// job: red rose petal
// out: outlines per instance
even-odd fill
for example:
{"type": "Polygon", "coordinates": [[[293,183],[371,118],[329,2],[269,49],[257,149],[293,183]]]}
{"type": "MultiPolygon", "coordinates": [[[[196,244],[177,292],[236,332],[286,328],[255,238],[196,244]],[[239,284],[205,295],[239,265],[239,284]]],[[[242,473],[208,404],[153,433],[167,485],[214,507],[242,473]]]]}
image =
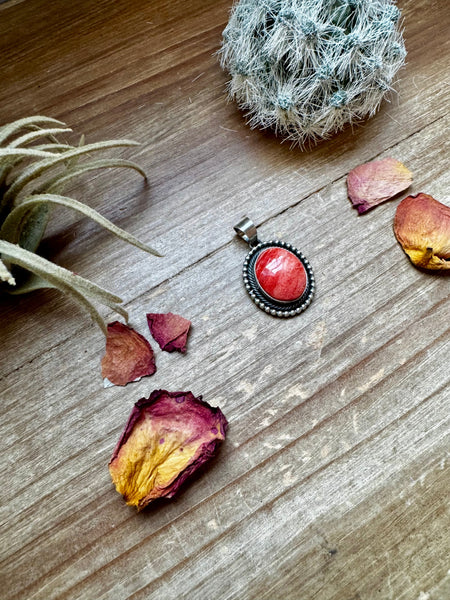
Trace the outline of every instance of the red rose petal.
{"type": "Polygon", "coordinates": [[[162,350],[169,352],[178,351],[182,353],[186,353],[186,346],[188,333],[191,325],[190,321],[178,315],[170,313],[147,313],[147,318],[148,324],[151,334],[162,350]]]}
{"type": "Polygon", "coordinates": [[[144,376],[151,375],[156,371],[153,349],[145,338],[130,327],[117,321],[107,325],[106,351],[101,363],[103,377],[108,379],[112,384],[123,386],[144,376]]]}
{"type": "Polygon", "coordinates": [[[348,195],[353,205],[358,211],[359,215],[381,203],[392,198],[409,187],[413,178],[412,174],[402,163],[395,159],[391,158],[386,158],[381,160],[373,161],[360,165],[348,173],[347,181],[348,195]]]}

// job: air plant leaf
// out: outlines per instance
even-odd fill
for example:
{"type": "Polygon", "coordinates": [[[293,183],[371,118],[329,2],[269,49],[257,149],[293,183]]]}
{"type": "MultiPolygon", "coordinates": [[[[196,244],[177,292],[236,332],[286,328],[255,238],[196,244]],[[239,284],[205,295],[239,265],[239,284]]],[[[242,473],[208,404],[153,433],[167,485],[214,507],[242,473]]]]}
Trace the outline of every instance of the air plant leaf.
{"type": "MultiPolygon", "coordinates": [[[[75,284],[78,291],[87,299],[91,298],[104,305],[109,307],[128,321],[128,312],[119,304],[122,302],[121,298],[109,292],[96,284],[65,269],[58,267],[56,277],[59,278],[67,279],[70,284],[75,284]]],[[[43,273],[43,271],[32,272],[33,265],[27,267],[22,263],[23,268],[30,270],[28,276],[7,290],[9,295],[21,295],[29,293],[36,290],[53,288],[62,290],[56,283],[52,273],[44,273],[43,276],[37,274],[37,272],[43,273]]],[[[50,270],[55,265],[49,261],[41,259],[45,261],[45,266],[50,270]]],[[[103,322],[102,328],[106,333],[106,326],[103,322]]],[[[31,252],[32,256],[36,256],[31,252]]]]}
{"type": "Polygon", "coordinates": [[[127,319],[127,313],[120,305],[122,299],[93,283],[35,254],[46,229],[52,207],[63,206],[90,218],[121,239],[153,255],[161,256],[158,252],[117,226],[94,210],[78,200],[62,195],[62,191],[68,182],[81,175],[95,169],[119,167],[133,169],[145,177],[145,171],[131,160],[109,158],[92,160],[79,164],[78,160],[95,152],[121,147],[136,146],[136,142],[127,139],[111,140],[89,144],[84,144],[84,136],[81,136],[79,146],[73,146],[57,138],[71,131],[64,123],[56,119],[38,115],[24,118],[0,127],[0,254],[2,258],[0,272],[1,291],[16,295],[47,287],[54,287],[70,295],[86,309],[107,335],[106,325],[92,302],[97,301],[111,308],[127,319]],[[14,276],[22,270],[29,273],[27,279],[14,276]],[[48,172],[55,168],[57,172],[49,177],[48,172]]]}
{"type": "Polygon", "coordinates": [[[64,128],[66,124],[56,119],[44,116],[30,116],[15,121],[4,126],[0,127],[0,144],[2,144],[11,136],[23,129],[32,128],[40,124],[57,125],[64,126],[64,128]]]}
{"type": "Polygon", "coordinates": [[[34,179],[41,176],[46,171],[70,159],[84,155],[96,151],[118,147],[137,146],[136,142],[129,140],[111,140],[113,141],[98,142],[71,149],[63,153],[56,154],[52,154],[44,159],[25,168],[15,179],[11,184],[4,196],[4,201],[8,202],[22,191],[24,187],[34,179]]]}
{"type": "Polygon", "coordinates": [[[106,347],[106,351],[101,363],[102,371],[102,377],[105,378],[114,385],[124,386],[128,383],[138,380],[142,377],[154,374],[156,370],[154,355],[153,351],[148,341],[140,334],[132,328],[117,321],[107,325],[106,347]]]}
{"type": "Polygon", "coordinates": [[[215,454],[221,442],[225,439],[228,423],[220,409],[212,407],[200,398],[195,398],[191,392],[170,392],[163,390],[157,390],[152,393],[148,399],[143,398],[136,403],[111,458],[109,470],[117,491],[123,495],[127,504],[142,509],[155,499],[163,497],[172,498],[186,479],[215,454]]]}
{"type": "MultiPolygon", "coordinates": [[[[22,235],[23,229],[29,220],[39,221],[36,225],[40,230],[44,221],[43,214],[33,212],[41,206],[46,208],[50,205],[58,205],[70,208],[90,218],[121,239],[149,253],[160,256],[157,252],[130,234],[115,225],[96,211],[82,203],[72,198],[51,194],[41,194],[30,196],[15,208],[11,211],[0,230],[0,239],[4,239],[13,243],[18,243],[24,236],[22,235]]],[[[27,244],[26,248],[34,251],[36,247],[28,247],[32,244],[27,244]]],[[[27,243],[28,238],[22,240],[24,244],[27,243]]]]}
{"type": "Polygon", "coordinates": [[[108,168],[127,168],[134,169],[144,177],[146,177],[145,171],[135,163],[131,161],[120,159],[100,159],[91,162],[72,167],[64,172],[58,174],[54,177],[48,180],[34,191],[38,194],[43,193],[56,193],[61,194],[66,184],[72,179],[78,176],[93,170],[108,168]]]}
{"type": "Polygon", "coordinates": [[[38,128],[37,130],[27,133],[16,139],[10,143],[9,147],[12,148],[22,147],[43,137],[53,139],[56,134],[68,133],[73,130],[69,128],[50,128],[44,129],[38,128]]]}
{"type": "Polygon", "coordinates": [[[397,208],[394,221],[394,232],[398,241],[415,266],[429,270],[450,270],[450,208],[436,200],[428,194],[421,193],[414,196],[409,196],[400,202],[397,208]]]}
{"type": "Polygon", "coordinates": [[[409,187],[412,181],[413,177],[412,173],[398,160],[391,158],[386,158],[380,160],[372,161],[358,166],[349,172],[347,179],[347,183],[348,195],[353,205],[358,211],[359,214],[363,214],[375,206],[392,198],[409,187]]]}
{"type": "Polygon", "coordinates": [[[115,303],[122,300],[99,287],[98,291],[95,295],[91,287],[90,293],[86,293],[86,288],[95,285],[85,280],[80,282],[83,278],[67,270],[62,268],[39,256],[14,244],[0,240],[0,254],[4,263],[18,266],[34,273],[51,284],[49,287],[54,287],[71,296],[83,306],[106,335],[106,325],[97,310],[87,297],[94,296],[103,303],[113,308],[119,312],[119,307],[116,308],[115,303]]]}
{"type": "Polygon", "coordinates": [[[33,148],[37,149],[38,150],[42,150],[54,153],[55,152],[65,151],[70,149],[73,147],[69,144],[67,144],[55,142],[53,143],[47,143],[33,146],[33,148]]]}
{"type": "MultiPolygon", "coordinates": [[[[120,306],[121,298],[92,282],[29,251],[8,242],[0,240],[0,253],[6,263],[11,263],[24,269],[33,274],[32,289],[55,288],[73,295],[72,289],[83,296],[90,305],[89,297],[109,307],[122,316],[127,320],[128,316],[127,311],[120,306]]],[[[24,293],[27,288],[28,281],[14,288],[16,294],[24,293]]],[[[102,329],[106,334],[106,326],[102,320],[102,329]]],[[[78,294],[74,298],[78,300],[78,294]]]]}
{"type": "Polygon", "coordinates": [[[0,260],[0,281],[6,282],[13,287],[16,283],[14,278],[9,270],[3,262],[4,261],[0,260]]]}
{"type": "Polygon", "coordinates": [[[8,175],[16,164],[23,160],[31,158],[51,158],[54,154],[52,145],[48,143],[47,144],[37,145],[30,147],[16,147],[11,144],[6,147],[0,147],[0,181],[4,182],[6,175],[8,175]]]}
{"type": "Polygon", "coordinates": [[[37,158],[50,159],[56,156],[51,152],[40,149],[30,148],[10,148],[0,148],[0,160],[11,158],[37,158]]]}
{"type": "Polygon", "coordinates": [[[24,295],[37,290],[46,289],[56,288],[50,282],[35,274],[28,271],[27,277],[18,283],[17,281],[13,288],[8,289],[8,294],[13,296],[17,295],[24,295]]]}
{"type": "Polygon", "coordinates": [[[19,244],[22,247],[32,252],[36,251],[41,241],[48,223],[50,210],[48,204],[37,204],[30,206],[24,205],[20,205],[10,213],[4,222],[0,230],[0,238],[15,244],[19,244]],[[19,214],[13,214],[19,209],[23,208],[19,214]]]}
{"type": "Polygon", "coordinates": [[[9,174],[16,164],[25,159],[36,158],[47,158],[53,156],[53,153],[44,150],[33,148],[0,148],[0,189],[1,193],[0,198],[0,222],[1,224],[5,217],[7,215],[13,204],[15,198],[8,198],[7,196],[9,186],[6,184],[6,180],[9,174]]]}

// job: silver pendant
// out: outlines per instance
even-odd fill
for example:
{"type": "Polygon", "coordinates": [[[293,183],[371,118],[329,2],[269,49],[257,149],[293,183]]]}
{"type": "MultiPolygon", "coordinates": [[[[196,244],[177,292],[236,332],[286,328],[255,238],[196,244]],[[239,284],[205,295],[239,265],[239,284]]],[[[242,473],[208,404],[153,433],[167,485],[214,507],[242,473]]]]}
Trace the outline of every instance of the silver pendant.
{"type": "Polygon", "coordinates": [[[243,274],[244,284],[251,298],[260,309],[273,316],[280,317],[293,317],[304,311],[311,303],[315,289],[315,280],[311,265],[301,252],[291,244],[278,240],[263,242],[258,241],[256,226],[246,217],[234,227],[237,234],[250,245],[250,250],[245,259],[243,266],[243,274]]]}

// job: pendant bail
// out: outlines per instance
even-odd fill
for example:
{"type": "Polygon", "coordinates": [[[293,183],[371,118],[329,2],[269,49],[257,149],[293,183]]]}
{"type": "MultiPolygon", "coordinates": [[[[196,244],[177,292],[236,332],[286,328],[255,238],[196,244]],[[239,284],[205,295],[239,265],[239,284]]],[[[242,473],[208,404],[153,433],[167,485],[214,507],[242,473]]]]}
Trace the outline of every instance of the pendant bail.
{"type": "Polygon", "coordinates": [[[259,242],[257,236],[257,232],[256,227],[252,221],[248,217],[244,217],[234,228],[238,236],[239,236],[252,247],[256,246],[259,242]]]}

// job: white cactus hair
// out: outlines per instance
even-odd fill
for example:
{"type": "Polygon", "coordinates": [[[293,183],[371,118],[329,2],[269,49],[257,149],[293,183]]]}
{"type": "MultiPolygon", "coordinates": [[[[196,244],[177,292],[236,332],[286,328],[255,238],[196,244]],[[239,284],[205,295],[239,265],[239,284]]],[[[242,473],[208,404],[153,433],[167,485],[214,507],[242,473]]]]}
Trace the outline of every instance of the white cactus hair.
{"type": "Polygon", "coordinates": [[[345,126],[366,119],[375,113],[387,92],[391,90],[394,76],[404,63],[406,54],[400,23],[400,11],[392,0],[241,0],[233,6],[228,24],[223,33],[223,42],[220,51],[221,65],[232,75],[228,87],[229,95],[245,112],[251,127],[272,128],[276,133],[300,146],[328,137],[345,126]]]}

